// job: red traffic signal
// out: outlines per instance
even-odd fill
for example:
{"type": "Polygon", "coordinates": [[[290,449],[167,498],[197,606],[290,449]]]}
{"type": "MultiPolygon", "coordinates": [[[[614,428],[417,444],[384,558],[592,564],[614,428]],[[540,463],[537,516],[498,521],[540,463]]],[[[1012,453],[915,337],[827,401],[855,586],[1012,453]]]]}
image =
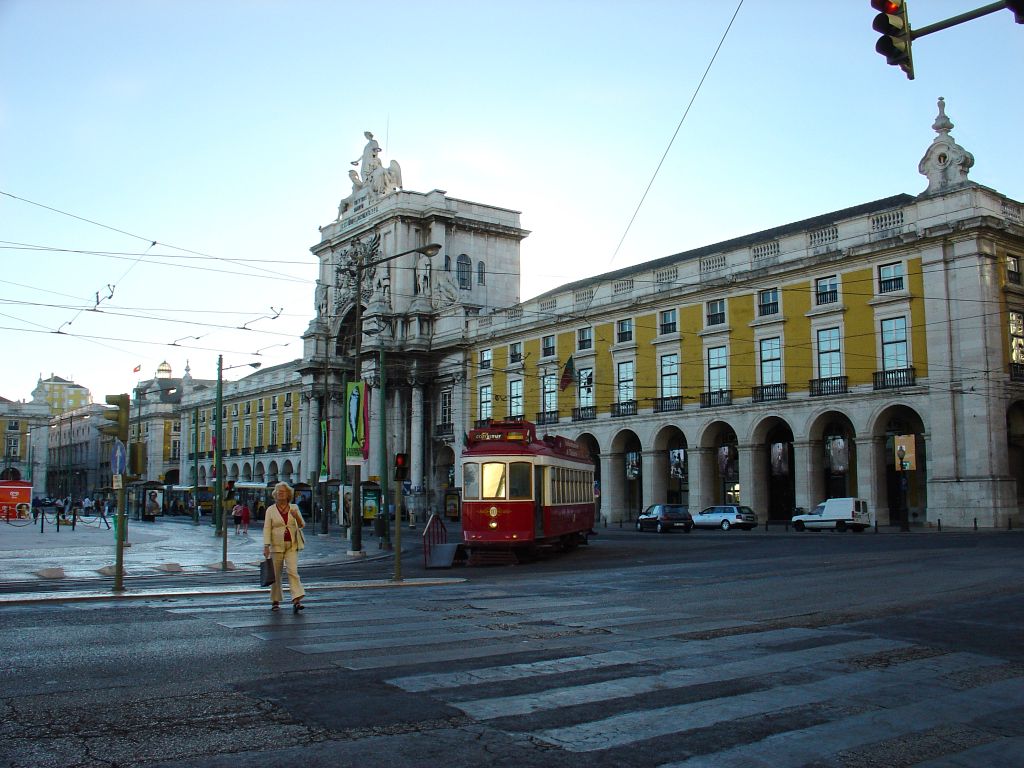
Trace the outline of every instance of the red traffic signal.
{"type": "Polygon", "coordinates": [[[877,52],[886,57],[887,63],[902,68],[909,80],[914,78],[911,43],[911,32],[905,0],[871,0],[871,7],[880,12],[873,21],[873,29],[882,35],[878,40],[875,48],[877,52]]]}
{"type": "Polygon", "coordinates": [[[406,480],[408,477],[409,465],[409,457],[407,453],[396,453],[394,465],[394,480],[399,481],[406,480]]]}

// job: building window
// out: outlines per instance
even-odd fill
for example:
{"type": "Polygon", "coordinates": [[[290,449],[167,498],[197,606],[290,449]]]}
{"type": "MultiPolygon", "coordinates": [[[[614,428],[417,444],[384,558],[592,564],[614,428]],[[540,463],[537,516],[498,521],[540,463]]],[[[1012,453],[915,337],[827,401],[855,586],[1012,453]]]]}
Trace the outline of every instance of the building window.
{"type": "Polygon", "coordinates": [[[882,347],[882,364],[883,370],[901,370],[909,367],[906,317],[899,317],[881,321],[882,347]]]}
{"type": "Polygon", "coordinates": [[[1017,285],[1021,285],[1020,258],[1014,255],[1007,255],[1007,270],[1008,282],[1017,285]]]}
{"type": "Polygon", "coordinates": [[[719,325],[725,323],[726,318],[725,311],[725,299],[718,299],[706,302],[706,322],[707,326],[719,325]]]}
{"type": "Polygon", "coordinates": [[[488,420],[492,418],[492,389],[490,385],[485,385],[480,387],[479,392],[479,420],[488,420]]]}
{"type": "Polygon", "coordinates": [[[444,271],[450,273],[451,271],[451,259],[450,255],[446,254],[444,260],[444,271]]]}
{"type": "Polygon", "coordinates": [[[593,331],[592,327],[578,328],[577,335],[577,350],[590,350],[593,346],[593,331]]]}
{"type": "Polygon", "coordinates": [[[659,334],[664,335],[671,334],[677,332],[677,313],[675,309],[660,311],[659,328],[659,334]]]}
{"type": "Polygon", "coordinates": [[[1009,329],[1011,349],[1011,363],[1024,363],[1024,313],[1018,312],[1009,312],[1009,329]]]}
{"type": "Polygon", "coordinates": [[[292,407],[292,393],[287,393],[284,397],[284,408],[288,408],[292,407]]]}
{"type": "Polygon", "coordinates": [[[543,357],[554,357],[556,352],[555,341],[555,335],[547,335],[542,338],[542,348],[541,353],[543,357]]]}
{"type": "Polygon", "coordinates": [[[557,387],[558,381],[556,375],[552,374],[545,374],[542,378],[542,411],[547,414],[557,411],[557,387]]]}
{"type": "Polygon", "coordinates": [[[760,383],[763,387],[782,383],[781,339],[777,337],[759,340],[760,383]]]}
{"type": "Polygon", "coordinates": [[[292,419],[289,417],[285,419],[284,426],[284,442],[290,444],[292,440],[292,419]]]}
{"type": "Polygon", "coordinates": [[[443,389],[440,394],[440,423],[445,424],[453,424],[453,419],[452,398],[453,394],[452,389],[443,389]]]}
{"type": "Polygon", "coordinates": [[[176,460],[180,459],[180,439],[172,439],[171,444],[171,453],[170,460],[176,460]]]}
{"type": "Polygon", "coordinates": [[[676,397],[680,394],[679,385],[679,355],[674,353],[661,356],[660,361],[660,397],[665,398],[676,397]]]}
{"type": "Polygon", "coordinates": [[[635,400],[635,363],[631,361],[617,363],[617,403],[625,403],[635,400]]]}
{"type": "Polygon", "coordinates": [[[479,361],[479,368],[482,370],[488,370],[491,368],[492,360],[492,350],[490,349],[480,350],[479,361]]]}
{"type": "Polygon", "coordinates": [[[244,408],[244,415],[251,415],[252,405],[252,401],[246,400],[244,408]]]}
{"type": "Polygon", "coordinates": [[[270,445],[275,446],[278,444],[278,422],[275,420],[270,422],[270,445]]]}
{"type": "Polygon", "coordinates": [[[234,416],[238,416],[239,411],[237,403],[233,403],[231,407],[231,415],[234,416]]]}
{"type": "Polygon", "coordinates": [[[509,381],[508,390],[508,397],[509,401],[508,412],[509,416],[515,418],[524,416],[523,403],[523,381],[520,379],[509,381]]]}
{"type": "Polygon", "coordinates": [[[509,347],[509,359],[511,363],[521,363],[523,358],[522,349],[522,342],[512,342],[509,347]]]}
{"type": "Polygon", "coordinates": [[[838,377],[842,375],[840,336],[839,328],[820,329],[817,333],[818,367],[818,378],[827,378],[838,377]]]}
{"type": "Polygon", "coordinates": [[[274,394],[271,398],[271,411],[278,411],[278,396],[274,394]]]}
{"type": "Polygon", "coordinates": [[[20,424],[18,420],[12,420],[14,419],[8,421],[7,428],[8,431],[20,431],[20,424]]]}
{"type": "Polygon", "coordinates": [[[616,328],[616,339],[617,343],[623,343],[633,341],[633,320],[628,318],[617,321],[616,328]]]}
{"type": "Polygon", "coordinates": [[[201,446],[201,450],[211,450],[212,448],[208,447],[207,436],[207,432],[205,428],[200,431],[200,436],[199,445],[201,446]]]}
{"type": "Polygon", "coordinates": [[[485,280],[486,270],[484,262],[480,261],[477,265],[477,285],[485,285],[485,280]]]}
{"type": "Polygon", "coordinates": [[[263,398],[257,399],[257,413],[260,414],[264,413],[264,402],[263,398]]]}
{"type": "Polygon", "coordinates": [[[471,280],[472,266],[470,258],[465,254],[461,254],[457,260],[457,280],[460,289],[467,290],[471,290],[471,280]]]}
{"type": "Polygon", "coordinates": [[[238,425],[232,426],[231,445],[231,449],[238,449],[238,425]]]}
{"type": "Polygon", "coordinates": [[[594,407],[593,368],[581,368],[578,372],[577,395],[577,402],[580,407],[594,407]]]}
{"type": "Polygon", "coordinates": [[[172,422],[172,434],[181,434],[181,420],[176,420],[172,422]]]}
{"type": "Polygon", "coordinates": [[[878,270],[879,276],[879,293],[884,293],[896,291],[900,291],[904,289],[904,272],[902,262],[880,266],[878,270]]]}
{"type": "Polygon", "coordinates": [[[8,436],[6,442],[5,457],[12,458],[20,456],[20,438],[16,436],[8,436]]]}
{"type": "Polygon", "coordinates": [[[834,303],[838,302],[838,279],[836,275],[817,279],[815,285],[815,301],[816,305],[821,305],[834,303]]]}
{"type": "Polygon", "coordinates": [[[243,449],[249,449],[251,446],[251,424],[246,423],[243,427],[243,449]]]}
{"type": "Polygon", "coordinates": [[[727,348],[724,346],[715,347],[709,348],[707,352],[707,362],[708,390],[711,392],[723,391],[729,389],[728,380],[728,367],[727,348]]]}
{"type": "Polygon", "coordinates": [[[262,448],[265,446],[264,437],[264,423],[260,421],[257,425],[257,438],[256,443],[257,447],[262,448]]]}
{"type": "Polygon", "coordinates": [[[779,310],[779,291],[776,287],[759,291],[758,296],[758,316],[761,317],[778,314],[779,310]]]}

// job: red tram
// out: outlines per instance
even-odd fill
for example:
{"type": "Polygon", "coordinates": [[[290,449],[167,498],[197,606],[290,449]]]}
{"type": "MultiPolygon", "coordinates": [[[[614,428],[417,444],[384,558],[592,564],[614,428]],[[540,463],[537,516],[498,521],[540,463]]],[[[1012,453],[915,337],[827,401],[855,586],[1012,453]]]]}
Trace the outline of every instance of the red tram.
{"type": "Polygon", "coordinates": [[[462,501],[462,526],[464,542],[470,550],[513,550],[543,544],[562,544],[566,549],[585,542],[595,523],[594,462],[582,445],[568,438],[547,435],[538,440],[535,425],[527,421],[491,421],[488,426],[471,430],[462,457],[463,496],[462,501]]]}

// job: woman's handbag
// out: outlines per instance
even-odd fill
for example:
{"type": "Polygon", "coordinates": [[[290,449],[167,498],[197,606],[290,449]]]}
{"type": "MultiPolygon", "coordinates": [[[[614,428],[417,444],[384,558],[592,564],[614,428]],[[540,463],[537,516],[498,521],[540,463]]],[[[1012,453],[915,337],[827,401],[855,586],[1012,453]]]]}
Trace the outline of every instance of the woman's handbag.
{"type": "Polygon", "coordinates": [[[303,530],[302,528],[296,528],[297,535],[295,545],[297,551],[301,551],[304,549],[305,545],[303,530]]]}
{"type": "Polygon", "coordinates": [[[263,560],[260,565],[260,587],[267,587],[273,585],[276,580],[273,560],[268,557],[263,560]]]}

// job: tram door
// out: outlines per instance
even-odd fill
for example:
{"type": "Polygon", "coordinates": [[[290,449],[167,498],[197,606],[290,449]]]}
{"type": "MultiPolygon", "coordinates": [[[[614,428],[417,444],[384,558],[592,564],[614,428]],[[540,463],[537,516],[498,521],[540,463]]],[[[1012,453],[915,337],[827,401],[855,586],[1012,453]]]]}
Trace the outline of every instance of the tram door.
{"type": "Polygon", "coordinates": [[[540,466],[534,466],[534,538],[544,538],[544,532],[543,507],[544,505],[544,485],[543,481],[544,473],[544,467],[540,466]]]}

